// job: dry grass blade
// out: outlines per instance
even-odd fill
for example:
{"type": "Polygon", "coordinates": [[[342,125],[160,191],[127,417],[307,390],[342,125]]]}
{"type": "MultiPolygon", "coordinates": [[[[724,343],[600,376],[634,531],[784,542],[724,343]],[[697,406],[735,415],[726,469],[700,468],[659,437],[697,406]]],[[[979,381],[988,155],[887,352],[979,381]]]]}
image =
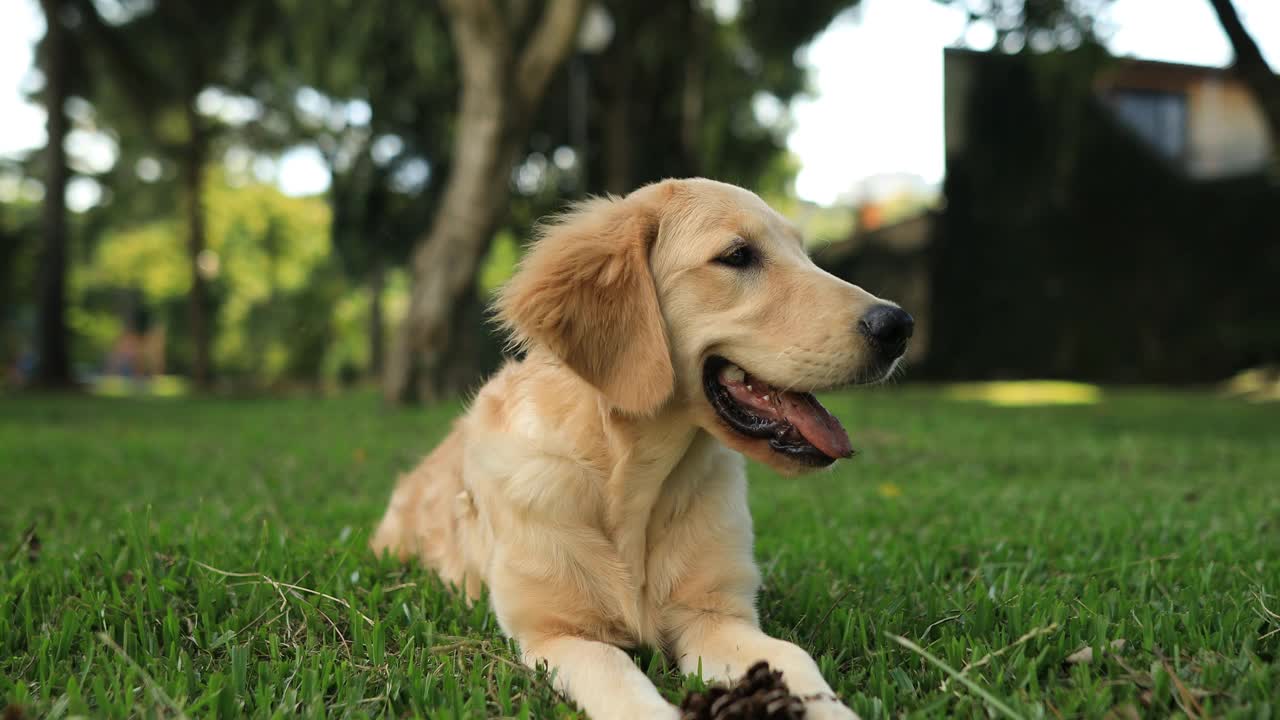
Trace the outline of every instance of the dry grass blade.
{"type": "Polygon", "coordinates": [[[955,614],[943,617],[927,626],[921,636],[922,640],[928,637],[932,630],[937,627],[946,623],[954,621],[963,617],[963,613],[955,613],[955,614]]]}
{"type": "MultiPolygon", "coordinates": [[[[985,666],[994,659],[1019,646],[1039,637],[1051,634],[1059,628],[1059,623],[1053,623],[1049,625],[1032,629],[1007,646],[992,652],[972,663],[966,664],[958,673],[965,676],[972,670],[985,666]]],[[[944,693],[948,688],[948,681],[944,681],[940,688],[944,693]]]]}
{"type": "Polygon", "coordinates": [[[228,577],[249,578],[259,578],[261,583],[270,585],[278,591],[282,588],[305,593],[320,597],[340,605],[355,613],[360,617],[370,626],[376,625],[372,619],[358,610],[354,609],[346,600],[309,588],[276,580],[262,573],[233,572],[220,569],[192,559],[194,564],[208,571],[228,577]]]}
{"type": "Polygon", "coordinates": [[[949,666],[937,657],[907,638],[889,633],[885,633],[887,637],[903,647],[921,656],[927,661],[962,684],[972,692],[977,695],[993,708],[1005,716],[1014,720],[1022,720],[1022,716],[987,690],[962,673],[949,666]]]}
{"type": "Polygon", "coordinates": [[[1203,710],[1193,693],[1189,690],[1174,671],[1167,661],[1162,661],[1164,667],[1176,689],[1180,698],[1179,704],[1183,711],[1193,720],[1203,715],[1203,710]]]}
{"type": "Polygon", "coordinates": [[[1280,634],[1280,614],[1276,613],[1267,607],[1262,597],[1258,592],[1254,592],[1253,594],[1261,609],[1264,619],[1268,622],[1275,622],[1278,626],[1274,629],[1263,634],[1259,637],[1259,641],[1267,639],[1275,635],[1280,634]]]}
{"type": "Polygon", "coordinates": [[[1271,610],[1266,605],[1261,594],[1256,591],[1252,593],[1266,617],[1276,621],[1280,621],[1280,615],[1271,610]]]}

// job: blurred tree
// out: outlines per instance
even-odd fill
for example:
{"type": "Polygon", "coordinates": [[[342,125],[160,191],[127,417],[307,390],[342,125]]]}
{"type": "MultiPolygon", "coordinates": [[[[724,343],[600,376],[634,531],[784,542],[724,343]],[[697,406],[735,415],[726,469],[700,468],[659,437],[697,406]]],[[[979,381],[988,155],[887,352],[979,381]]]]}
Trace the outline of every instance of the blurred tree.
{"type": "Polygon", "coordinates": [[[385,375],[384,394],[391,401],[434,400],[450,391],[440,377],[455,310],[463,299],[475,293],[476,270],[501,221],[510,193],[510,170],[526,143],[533,116],[551,79],[572,49],[585,0],[548,0],[543,4],[520,0],[442,0],[443,7],[456,55],[461,82],[450,167],[439,206],[430,228],[413,251],[412,266],[413,283],[408,313],[396,337],[385,375]]]}
{"type": "Polygon", "coordinates": [[[785,106],[807,88],[808,70],[799,62],[798,53],[841,12],[857,4],[857,0],[826,0],[790,4],[746,0],[728,11],[709,3],[669,0],[642,3],[631,0],[609,0],[603,3],[615,29],[612,40],[597,56],[575,55],[570,76],[555,83],[535,130],[549,147],[566,146],[574,150],[578,191],[622,194],[643,184],[664,178],[703,175],[750,186],[766,194],[785,194],[795,168],[777,173],[791,122],[785,106]],[[586,75],[590,90],[585,103],[575,98],[574,75],[586,75]]]}
{"type": "Polygon", "coordinates": [[[966,11],[970,22],[987,21],[996,32],[996,50],[1008,53],[1017,53],[1027,49],[1042,53],[1054,49],[1073,49],[1083,43],[1098,40],[1098,20],[1104,10],[1113,0],[936,0],[941,3],[961,8],[966,11]]]}
{"type": "MultiPolygon", "coordinates": [[[[334,342],[333,315],[346,289],[333,258],[329,237],[330,210],[320,199],[287,197],[272,185],[228,179],[215,168],[206,184],[201,204],[206,214],[208,249],[219,259],[207,277],[210,295],[219,301],[214,305],[212,353],[222,379],[243,387],[267,387],[287,380],[318,381],[334,342]]],[[[103,233],[86,262],[72,275],[72,297],[78,301],[77,319],[84,342],[100,357],[115,339],[120,326],[116,303],[101,300],[135,292],[142,306],[156,309],[161,317],[182,309],[181,302],[189,294],[190,284],[185,248],[174,241],[184,233],[184,220],[176,207],[164,216],[115,226],[103,233]]],[[[188,329],[176,328],[173,334],[182,339],[188,329]]]]}
{"type": "MultiPolygon", "coordinates": [[[[40,232],[40,207],[18,198],[8,202],[0,202],[0,362],[10,362],[33,347],[30,327],[33,317],[33,300],[37,297],[38,273],[37,269],[40,232]]],[[[0,162],[0,181],[19,185],[24,177],[19,163],[0,162]]]]}
{"type": "MultiPolygon", "coordinates": [[[[273,20],[274,4],[244,0],[227,0],[217,3],[192,3],[179,0],[118,0],[100,5],[94,0],[74,0],[84,20],[86,40],[113,74],[98,96],[113,93],[129,109],[133,122],[144,131],[159,152],[178,165],[187,237],[188,271],[191,278],[188,300],[188,325],[192,344],[191,375],[196,386],[207,387],[212,383],[211,344],[212,328],[207,266],[215,260],[208,254],[204,208],[200,205],[213,144],[223,127],[219,120],[199,111],[199,97],[216,84],[231,84],[247,65],[247,58],[273,20]]],[[[124,117],[112,117],[121,124],[124,117]]]]}
{"type": "Polygon", "coordinates": [[[65,148],[69,125],[65,107],[70,94],[73,49],[67,25],[71,13],[64,0],[40,0],[47,28],[40,52],[40,60],[45,80],[43,94],[47,117],[47,144],[45,152],[44,198],[41,225],[41,244],[37,334],[38,360],[36,383],[46,387],[67,387],[72,385],[67,318],[66,284],[68,253],[66,190],[70,173],[65,148]]]}
{"type": "Polygon", "coordinates": [[[330,234],[346,275],[368,287],[369,371],[380,377],[385,346],[383,298],[387,269],[404,263],[414,240],[425,232],[438,199],[440,184],[430,180],[448,166],[450,114],[439,110],[457,98],[457,69],[440,9],[431,4],[404,15],[392,0],[340,0],[330,12],[316,13],[311,3],[283,0],[282,21],[293,31],[274,35],[257,50],[261,68],[247,74],[246,92],[291,121],[282,136],[257,145],[268,148],[302,142],[313,143],[322,154],[331,178],[328,199],[333,212],[330,234]]]}
{"type": "Polygon", "coordinates": [[[1269,127],[1274,146],[1273,157],[1280,164],[1280,76],[1271,68],[1262,54],[1259,47],[1242,22],[1231,0],[1209,0],[1232,46],[1234,53],[1232,69],[1244,84],[1249,87],[1257,100],[1269,127]]]}

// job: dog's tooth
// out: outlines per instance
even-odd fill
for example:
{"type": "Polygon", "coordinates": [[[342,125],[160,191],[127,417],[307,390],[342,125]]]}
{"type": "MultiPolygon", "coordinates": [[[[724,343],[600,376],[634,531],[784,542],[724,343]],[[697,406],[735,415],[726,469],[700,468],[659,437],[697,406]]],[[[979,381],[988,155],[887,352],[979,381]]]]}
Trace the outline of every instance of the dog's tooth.
{"type": "Polygon", "coordinates": [[[768,394],[764,394],[761,399],[766,402],[770,401],[770,397],[768,394]]]}
{"type": "Polygon", "coordinates": [[[728,365],[721,373],[722,380],[732,383],[740,383],[744,381],[745,377],[745,372],[740,368],[734,365],[728,365]]]}

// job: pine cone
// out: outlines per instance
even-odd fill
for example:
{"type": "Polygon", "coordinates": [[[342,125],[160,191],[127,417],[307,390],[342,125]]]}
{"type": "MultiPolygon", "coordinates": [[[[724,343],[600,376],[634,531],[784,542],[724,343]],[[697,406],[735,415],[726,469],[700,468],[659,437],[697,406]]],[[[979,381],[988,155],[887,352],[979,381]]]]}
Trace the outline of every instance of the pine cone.
{"type": "Polygon", "coordinates": [[[681,704],[683,720],[802,720],[805,713],[803,701],[790,693],[789,689],[782,679],[782,673],[771,669],[767,662],[761,661],[752,666],[732,687],[713,686],[702,692],[693,692],[687,695],[681,704]]]}

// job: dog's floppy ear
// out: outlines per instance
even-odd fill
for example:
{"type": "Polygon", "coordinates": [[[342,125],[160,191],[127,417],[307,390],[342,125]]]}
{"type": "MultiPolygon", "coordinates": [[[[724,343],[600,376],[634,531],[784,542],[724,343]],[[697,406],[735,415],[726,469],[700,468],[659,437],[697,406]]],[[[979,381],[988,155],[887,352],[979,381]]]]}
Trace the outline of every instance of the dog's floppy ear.
{"type": "Polygon", "coordinates": [[[544,345],[576,373],[601,391],[614,407],[633,415],[652,415],[671,395],[674,388],[674,374],[667,338],[649,262],[649,251],[658,233],[665,188],[651,185],[624,198],[594,198],[578,204],[543,228],[515,274],[499,294],[496,306],[498,319],[518,345],[544,345]]]}

